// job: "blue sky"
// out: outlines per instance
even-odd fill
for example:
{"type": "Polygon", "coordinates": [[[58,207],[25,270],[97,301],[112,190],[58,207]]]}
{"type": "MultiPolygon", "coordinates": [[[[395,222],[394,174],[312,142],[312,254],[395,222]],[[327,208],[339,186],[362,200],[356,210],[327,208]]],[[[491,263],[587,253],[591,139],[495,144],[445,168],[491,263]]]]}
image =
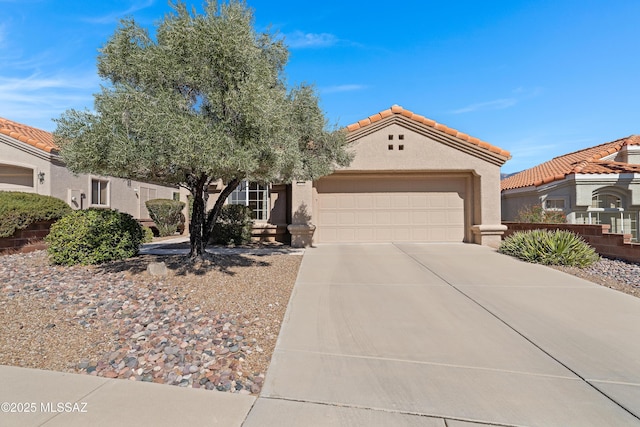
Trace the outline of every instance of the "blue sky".
{"type": "MultiPolygon", "coordinates": [[[[315,83],[328,119],[343,127],[396,104],[510,151],[514,157],[501,168],[506,174],[524,169],[563,154],[640,132],[640,37],[637,30],[640,17],[639,0],[440,1],[422,0],[388,1],[332,1],[316,2],[265,0],[250,0],[246,3],[254,9],[257,29],[279,31],[289,45],[291,54],[287,72],[289,83],[315,83]]],[[[150,28],[171,10],[166,0],[0,0],[0,116],[50,131],[56,129],[52,120],[70,108],[91,108],[100,83],[96,73],[96,52],[113,33],[120,19],[128,16],[150,28]]],[[[201,0],[185,2],[200,7],[201,0]]]]}

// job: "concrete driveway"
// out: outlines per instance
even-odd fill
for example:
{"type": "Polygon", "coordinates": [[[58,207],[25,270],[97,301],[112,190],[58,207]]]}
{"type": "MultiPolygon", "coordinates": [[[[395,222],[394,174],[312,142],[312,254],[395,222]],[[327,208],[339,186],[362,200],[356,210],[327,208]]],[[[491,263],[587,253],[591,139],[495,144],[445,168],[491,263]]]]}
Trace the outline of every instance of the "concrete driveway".
{"type": "Polygon", "coordinates": [[[387,425],[459,427],[483,424],[519,426],[640,426],[640,300],[544,267],[523,263],[476,245],[454,244],[383,244],[375,245],[326,245],[307,249],[263,390],[243,426],[387,425]]]}

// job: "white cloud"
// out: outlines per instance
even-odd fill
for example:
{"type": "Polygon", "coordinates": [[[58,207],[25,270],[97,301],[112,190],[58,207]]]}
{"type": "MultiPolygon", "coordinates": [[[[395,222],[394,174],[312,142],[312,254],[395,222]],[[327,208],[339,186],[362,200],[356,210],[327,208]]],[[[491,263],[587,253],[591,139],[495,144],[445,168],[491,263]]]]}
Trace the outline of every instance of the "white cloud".
{"type": "Polygon", "coordinates": [[[454,114],[459,114],[479,111],[498,110],[509,108],[514,106],[524,100],[530,99],[538,96],[543,92],[542,88],[538,87],[531,89],[519,87],[511,91],[513,96],[504,98],[501,98],[489,101],[471,104],[467,106],[451,111],[454,114]]]}
{"type": "Polygon", "coordinates": [[[141,1],[137,1],[127,9],[123,11],[115,12],[105,15],[98,17],[92,17],[86,18],[83,20],[90,23],[99,24],[111,24],[120,20],[120,19],[130,15],[138,11],[149,7],[153,5],[154,0],[145,0],[141,1]]]}
{"type": "Polygon", "coordinates": [[[352,84],[341,85],[331,86],[321,89],[321,92],[326,94],[329,93],[334,93],[349,92],[361,90],[366,89],[366,85],[352,84]]]}
{"type": "Polygon", "coordinates": [[[296,48],[315,48],[328,47],[334,45],[338,42],[338,38],[332,34],[326,33],[305,33],[300,31],[296,31],[285,35],[285,42],[289,48],[295,49],[296,48]]]}
{"type": "Polygon", "coordinates": [[[23,78],[9,77],[0,76],[0,116],[32,126],[52,131],[54,125],[50,119],[58,117],[65,111],[71,108],[80,109],[93,107],[93,93],[98,91],[100,80],[96,74],[64,74],[48,76],[36,73],[23,78]]]}
{"type": "Polygon", "coordinates": [[[517,104],[517,99],[513,98],[504,98],[485,102],[472,104],[456,110],[453,110],[452,113],[457,114],[479,111],[492,110],[496,110],[508,108],[517,104]]]}

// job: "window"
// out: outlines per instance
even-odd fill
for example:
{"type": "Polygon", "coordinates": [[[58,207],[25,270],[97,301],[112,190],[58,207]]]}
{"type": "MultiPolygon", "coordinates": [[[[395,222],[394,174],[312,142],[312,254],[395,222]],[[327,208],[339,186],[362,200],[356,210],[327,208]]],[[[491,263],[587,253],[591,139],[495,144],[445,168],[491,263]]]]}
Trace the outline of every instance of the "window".
{"type": "Polygon", "coordinates": [[[592,201],[591,207],[594,208],[615,209],[622,208],[622,202],[621,198],[615,195],[609,194],[597,194],[593,196],[592,201]]]}
{"type": "Polygon", "coordinates": [[[34,187],[34,173],[33,169],[18,166],[8,165],[0,165],[0,185],[5,184],[12,186],[34,187]]]}
{"type": "Polygon", "coordinates": [[[105,180],[93,179],[91,181],[91,204],[98,206],[108,206],[108,187],[109,182],[105,180]]]}
{"type": "Polygon", "coordinates": [[[226,201],[230,204],[239,204],[247,206],[251,209],[253,219],[261,221],[265,221],[268,219],[269,211],[269,200],[268,187],[266,186],[251,182],[243,181],[230,195],[226,201]]]}
{"type": "Polygon", "coordinates": [[[556,211],[564,211],[565,205],[565,200],[563,199],[547,199],[545,202],[545,210],[556,211]]]}

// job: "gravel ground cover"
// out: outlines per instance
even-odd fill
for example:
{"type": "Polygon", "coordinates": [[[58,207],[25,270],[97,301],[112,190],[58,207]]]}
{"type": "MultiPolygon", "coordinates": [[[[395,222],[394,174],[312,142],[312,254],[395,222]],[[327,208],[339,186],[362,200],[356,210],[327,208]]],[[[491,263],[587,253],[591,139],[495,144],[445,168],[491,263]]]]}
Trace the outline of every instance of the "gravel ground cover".
{"type": "Polygon", "coordinates": [[[638,297],[640,297],[640,265],[622,260],[618,260],[602,258],[590,267],[584,268],[556,266],[552,267],[556,269],[613,289],[638,297]]]}
{"type": "MultiPolygon", "coordinates": [[[[0,256],[0,364],[69,372],[247,394],[260,392],[302,257],[295,255],[214,255],[201,262],[189,263],[183,255],[167,256],[148,255],[95,267],[59,267],[49,265],[45,251],[0,256]],[[152,276],[145,271],[150,262],[164,262],[169,269],[165,277],[152,276]]],[[[640,296],[640,265],[605,258],[588,268],[552,267],[562,271],[635,296],[640,296]]]]}
{"type": "Polygon", "coordinates": [[[294,255],[215,255],[196,263],[188,263],[184,255],[168,256],[147,255],[94,267],[59,267],[49,265],[45,251],[0,256],[0,364],[69,372],[247,394],[260,392],[302,257],[294,255]],[[168,274],[163,277],[150,275],[146,270],[149,262],[165,262],[168,274]]]}

